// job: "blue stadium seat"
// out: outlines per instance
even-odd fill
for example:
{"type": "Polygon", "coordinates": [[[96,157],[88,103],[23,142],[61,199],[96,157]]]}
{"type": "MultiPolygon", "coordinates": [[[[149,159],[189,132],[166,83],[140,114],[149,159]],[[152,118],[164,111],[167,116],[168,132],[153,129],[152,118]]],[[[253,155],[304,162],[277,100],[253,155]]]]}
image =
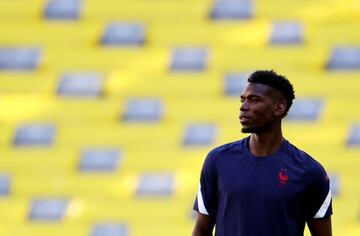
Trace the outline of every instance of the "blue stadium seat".
{"type": "Polygon", "coordinates": [[[43,198],[43,199],[38,198],[31,201],[31,207],[29,215],[29,220],[34,221],[59,221],[63,219],[66,213],[67,208],[70,202],[66,199],[43,198]]]}
{"type": "Polygon", "coordinates": [[[206,48],[184,47],[180,47],[173,49],[171,57],[170,70],[174,72],[193,72],[202,71],[206,69],[209,53],[207,49],[206,48]]]}
{"type": "Polygon", "coordinates": [[[214,3],[211,12],[211,18],[215,20],[220,20],[224,19],[229,20],[238,20],[249,19],[253,17],[254,6],[253,1],[254,0],[214,0],[214,3]]]}
{"type": "Polygon", "coordinates": [[[82,5],[82,1],[80,0],[48,0],[44,12],[44,16],[46,19],[53,20],[77,20],[80,16],[82,5]]]}
{"type": "Polygon", "coordinates": [[[49,146],[53,144],[54,139],[56,131],[56,127],[52,124],[44,123],[34,123],[32,124],[24,124],[18,127],[15,136],[13,143],[16,146],[49,146]]]}
{"type": "Polygon", "coordinates": [[[136,191],[136,195],[139,196],[150,197],[154,197],[169,196],[173,194],[175,185],[174,175],[170,173],[144,173],[139,176],[138,183],[136,191]]]}
{"type": "Polygon", "coordinates": [[[10,193],[11,178],[10,177],[8,174],[0,173],[0,196],[8,196],[10,193]]]}
{"type": "Polygon", "coordinates": [[[131,23],[120,22],[116,23],[112,23],[108,24],[103,35],[101,40],[101,44],[105,46],[142,46],[145,42],[145,26],[140,23],[131,23]]]}
{"type": "Polygon", "coordinates": [[[217,130],[215,125],[214,124],[206,123],[195,123],[188,125],[188,126],[185,131],[185,134],[183,140],[183,145],[186,146],[192,147],[197,146],[205,146],[213,144],[216,134],[217,130]]]}
{"type": "Polygon", "coordinates": [[[276,22],[272,24],[272,29],[270,37],[270,44],[272,45],[276,45],[301,44],[303,41],[303,36],[304,32],[303,25],[299,22],[276,22]]]}
{"type": "Polygon", "coordinates": [[[80,97],[100,97],[103,93],[103,78],[100,74],[92,73],[65,73],[60,78],[57,90],[57,94],[61,96],[80,97]]]}
{"type": "Polygon", "coordinates": [[[294,100],[294,102],[287,115],[286,118],[287,121],[316,121],[319,117],[324,106],[324,102],[320,99],[313,99],[307,98],[309,99],[302,98],[304,99],[298,99],[294,100]]]}
{"type": "Polygon", "coordinates": [[[82,152],[80,161],[79,166],[79,170],[83,172],[111,172],[115,171],[118,167],[121,160],[121,158],[120,151],[116,149],[108,149],[102,148],[94,149],[96,148],[92,148],[90,149],[86,149],[82,152]]]}
{"type": "Polygon", "coordinates": [[[13,70],[28,71],[32,71],[38,68],[40,60],[41,55],[41,51],[39,48],[23,47],[1,47],[0,50],[0,70],[13,70]]]}
{"type": "Polygon", "coordinates": [[[163,116],[164,110],[162,102],[160,99],[150,98],[138,98],[136,99],[132,99],[127,102],[126,106],[125,111],[122,117],[122,120],[128,122],[156,122],[161,120],[163,116]]]}
{"type": "Polygon", "coordinates": [[[360,68],[360,46],[356,47],[352,46],[338,46],[333,49],[328,63],[326,67],[327,67],[328,70],[359,70],[360,68]]]}
{"type": "Polygon", "coordinates": [[[91,232],[91,236],[129,236],[130,234],[128,225],[124,223],[120,222],[121,223],[111,222],[103,222],[99,223],[96,223],[93,227],[91,232]]]}
{"type": "Polygon", "coordinates": [[[338,196],[338,195],[340,191],[340,183],[339,176],[335,174],[332,174],[329,176],[330,180],[331,193],[334,197],[338,196]]]}
{"type": "Polygon", "coordinates": [[[240,94],[242,93],[245,88],[247,84],[247,81],[248,73],[229,73],[231,74],[227,74],[224,81],[225,83],[224,90],[225,88],[225,95],[239,98],[240,94]]]}
{"type": "MultiPolygon", "coordinates": [[[[190,209],[191,209],[189,216],[190,214],[190,219],[194,221],[197,219],[198,212],[193,209],[193,205],[192,204],[190,209]]],[[[195,202],[195,199],[194,200],[195,202]]]]}
{"type": "Polygon", "coordinates": [[[350,134],[347,140],[347,145],[350,146],[355,146],[360,147],[360,124],[353,124],[351,127],[350,134]]]}

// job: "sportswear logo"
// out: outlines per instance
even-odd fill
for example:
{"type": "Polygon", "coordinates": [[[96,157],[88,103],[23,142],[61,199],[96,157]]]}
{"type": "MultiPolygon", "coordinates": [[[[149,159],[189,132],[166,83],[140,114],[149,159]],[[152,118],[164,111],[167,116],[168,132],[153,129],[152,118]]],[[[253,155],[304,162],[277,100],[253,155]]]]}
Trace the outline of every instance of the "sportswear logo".
{"type": "Polygon", "coordinates": [[[288,180],[288,176],[286,172],[287,172],[286,168],[282,168],[279,172],[278,174],[279,186],[282,187],[286,187],[286,185],[288,180]]]}

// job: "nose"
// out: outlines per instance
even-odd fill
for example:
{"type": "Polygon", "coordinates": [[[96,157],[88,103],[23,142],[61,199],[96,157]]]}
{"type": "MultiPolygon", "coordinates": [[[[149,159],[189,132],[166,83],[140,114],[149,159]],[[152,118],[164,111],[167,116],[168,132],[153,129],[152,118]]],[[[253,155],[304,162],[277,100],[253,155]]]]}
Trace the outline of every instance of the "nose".
{"type": "Polygon", "coordinates": [[[249,108],[247,100],[246,100],[241,104],[240,109],[240,111],[245,111],[249,110],[249,108]]]}

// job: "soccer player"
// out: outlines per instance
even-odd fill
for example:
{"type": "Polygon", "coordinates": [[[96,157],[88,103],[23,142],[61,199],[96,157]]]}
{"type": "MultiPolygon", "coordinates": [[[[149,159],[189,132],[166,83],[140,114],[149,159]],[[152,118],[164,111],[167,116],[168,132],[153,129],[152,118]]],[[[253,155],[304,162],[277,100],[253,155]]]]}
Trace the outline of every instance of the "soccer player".
{"type": "Polygon", "coordinates": [[[243,139],[220,146],[210,151],[206,158],[201,172],[199,190],[193,208],[198,214],[192,236],[211,236],[215,225],[215,236],[298,236],[303,235],[306,222],[312,236],[332,236],[331,220],[332,210],[332,202],[329,179],[323,167],[309,155],[296,147],[283,137],[281,123],[291,106],[295,96],[292,84],[283,76],[273,71],[262,70],[252,73],[248,79],[248,84],[241,96],[241,105],[239,117],[243,133],[252,133],[247,137],[243,139]]]}

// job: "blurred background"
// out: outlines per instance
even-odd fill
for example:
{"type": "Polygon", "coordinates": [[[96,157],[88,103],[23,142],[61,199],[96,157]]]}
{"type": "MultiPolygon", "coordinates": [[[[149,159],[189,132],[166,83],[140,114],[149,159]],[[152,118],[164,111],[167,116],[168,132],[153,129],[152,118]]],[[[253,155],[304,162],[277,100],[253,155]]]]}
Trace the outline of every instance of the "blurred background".
{"type": "Polygon", "coordinates": [[[208,151],[221,144],[243,138],[238,120],[240,91],[245,87],[247,75],[256,69],[273,69],[286,76],[294,85],[297,99],[284,123],[284,134],[287,139],[322,163],[331,178],[333,198],[333,235],[360,235],[360,0],[89,0],[0,0],[0,235],[53,236],[147,236],[190,235],[194,224],[193,204],[197,191],[201,166],[208,151]]]}

